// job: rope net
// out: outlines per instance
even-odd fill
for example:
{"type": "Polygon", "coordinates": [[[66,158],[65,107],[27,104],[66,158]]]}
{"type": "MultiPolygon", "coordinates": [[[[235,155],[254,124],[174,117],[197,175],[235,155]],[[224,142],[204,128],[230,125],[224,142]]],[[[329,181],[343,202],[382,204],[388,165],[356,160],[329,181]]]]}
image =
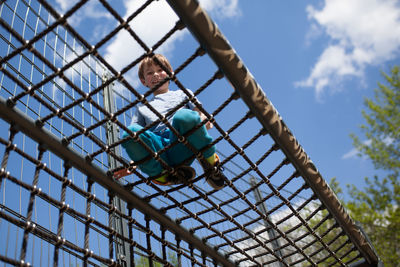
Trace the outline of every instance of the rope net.
{"type": "MultiPolygon", "coordinates": [[[[127,266],[345,266],[359,262],[373,266],[378,260],[366,238],[353,222],[283,122],[243,64],[237,64],[238,57],[212,21],[195,1],[169,1],[179,19],[155,41],[144,41],[140,33],[135,31],[135,23],[155,5],[161,5],[164,1],[146,1],[126,17],[114,3],[103,0],[94,1],[102,11],[114,20],[114,25],[96,39],[79,32],[73,23],[77,17],[83,16],[88,1],[75,1],[62,16],[49,1],[41,0],[1,0],[0,17],[0,52],[1,59],[0,92],[1,124],[0,143],[1,162],[0,179],[0,235],[3,239],[0,245],[0,260],[4,265],[127,266]],[[196,178],[189,183],[164,187],[153,184],[148,176],[133,167],[141,163],[131,161],[120,145],[129,138],[142,142],[138,135],[153,126],[148,126],[136,134],[127,128],[138,103],[145,105],[176,134],[175,129],[149,103],[153,91],[139,86],[132,73],[136,73],[139,62],[145,57],[164,50],[171,38],[178,38],[185,34],[185,41],[178,44],[180,53],[174,60],[174,73],[169,73],[170,86],[187,94],[189,99],[200,111],[215,125],[210,131],[227,178],[226,185],[222,190],[214,190],[205,181],[205,174],[199,163],[195,162],[196,178]],[[117,67],[106,55],[109,43],[123,35],[140,51],[126,65],[117,67]],[[113,173],[128,168],[133,172],[119,180],[113,179],[113,173]],[[230,51],[225,58],[217,53],[217,49],[230,51]],[[130,136],[122,140],[121,131],[127,131],[130,136]],[[217,32],[220,38],[212,39],[217,32]],[[195,96],[187,92],[189,87],[195,96]]],[[[151,157],[155,158],[168,172],[174,173],[174,169],[164,162],[160,155],[179,142],[185,143],[199,159],[202,155],[188,143],[187,138],[195,129],[156,153],[147,147],[151,157]]],[[[187,103],[178,103],[172,113],[187,103]]]]}

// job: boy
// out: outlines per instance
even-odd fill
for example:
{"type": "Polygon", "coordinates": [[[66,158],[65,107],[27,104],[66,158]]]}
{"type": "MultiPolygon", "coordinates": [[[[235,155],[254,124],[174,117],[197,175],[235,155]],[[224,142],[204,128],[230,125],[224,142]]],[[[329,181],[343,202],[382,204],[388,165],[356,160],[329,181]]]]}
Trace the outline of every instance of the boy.
{"type": "MultiPolygon", "coordinates": [[[[138,166],[143,172],[154,178],[153,182],[160,185],[168,185],[178,183],[183,183],[181,177],[188,181],[195,177],[195,170],[189,166],[194,160],[190,160],[189,165],[182,165],[183,161],[193,156],[193,152],[183,143],[179,142],[173,146],[159,156],[170,166],[176,168],[178,176],[167,173],[159,162],[154,159],[150,159],[138,166]]],[[[155,88],[160,82],[169,77],[167,73],[158,63],[159,62],[173,74],[173,70],[169,62],[163,55],[156,54],[151,57],[144,58],[140,64],[138,72],[139,77],[142,84],[150,89],[155,88]]],[[[187,95],[181,90],[173,91],[169,91],[169,81],[166,81],[153,92],[153,99],[148,102],[151,106],[164,116],[182,102],[188,99],[187,95]]],[[[201,123],[206,118],[194,104],[189,101],[186,105],[167,118],[170,124],[182,135],[189,131],[201,123]]],[[[162,122],[158,122],[156,125],[139,135],[140,139],[155,152],[157,152],[169,144],[174,142],[178,139],[169,128],[162,122]]],[[[207,182],[215,189],[221,189],[225,185],[224,181],[226,178],[222,172],[219,159],[215,151],[215,145],[202,152],[205,159],[200,162],[205,171],[207,182]]],[[[142,104],[138,104],[130,125],[129,130],[136,132],[159,119],[148,107],[142,104]]],[[[186,138],[191,146],[198,151],[208,145],[212,142],[212,137],[208,134],[207,130],[214,126],[208,122],[186,138]]],[[[122,144],[130,158],[134,161],[139,161],[150,154],[139,142],[130,139],[122,144]]],[[[130,135],[125,131],[122,136],[124,138],[130,135]]]]}

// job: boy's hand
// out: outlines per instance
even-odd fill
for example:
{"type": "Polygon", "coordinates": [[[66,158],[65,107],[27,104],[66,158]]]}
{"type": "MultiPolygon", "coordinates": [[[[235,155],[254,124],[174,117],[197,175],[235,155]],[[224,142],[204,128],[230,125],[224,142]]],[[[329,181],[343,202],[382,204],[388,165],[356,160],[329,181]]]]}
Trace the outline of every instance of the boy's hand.
{"type": "MultiPolygon", "coordinates": [[[[207,117],[197,108],[193,109],[198,112],[201,119],[201,121],[207,120],[207,117]]],[[[212,128],[213,128],[213,123],[209,121],[207,121],[207,123],[205,125],[206,129],[208,130],[212,128]]]]}
{"type": "Polygon", "coordinates": [[[205,125],[207,130],[211,129],[212,127],[213,129],[213,122],[212,124],[209,120],[205,125]]]}
{"type": "Polygon", "coordinates": [[[113,178],[117,179],[117,180],[123,177],[131,174],[134,168],[135,170],[136,166],[131,166],[131,167],[117,171],[113,173],[113,178]]]}

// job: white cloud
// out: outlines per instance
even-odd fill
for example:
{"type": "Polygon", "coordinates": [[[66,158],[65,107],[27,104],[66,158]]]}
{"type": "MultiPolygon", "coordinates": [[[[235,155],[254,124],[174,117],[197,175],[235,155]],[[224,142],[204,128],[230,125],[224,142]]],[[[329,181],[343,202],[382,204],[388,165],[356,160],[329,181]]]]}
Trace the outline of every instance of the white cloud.
{"type": "Polygon", "coordinates": [[[68,9],[69,8],[71,7],[79,1],[76,0],[56,0],[56,4],[57,3],[59,8],[58,11],[62,11],[60,12],[65,13],[68,9]]]}
{"type": "MultiPolygon", "coordinates": [[[[288,208],[284,208],[273,213],[269,219],[274,223],[281,222],[277,227],[282,231],[286,231],[302,224],[300,218],[305,218],[318,209],[319,205],[319,201],[312,201],[304,206],[299,212],[299,216],[288,216],[294,213],[288,208]]],[[[247,249],[248,254],[255,257],[259,263],[264,263],[268,261],[276,259],[272,254],[266,253],[263,255],[266,249],[257,246],[257,242],[252,239],[247,239],[235,244],[240,248],[247,249]]],[[[310,242],[314,239],[307,231],[304,227],[298,227],[296,231],[292,231],[286,235],[290,240],[299,239],[298,244],[306,244],[310,242]]],[[[278,245],[284,247],[280,250],[283,255],[286,255],[285,260],[287,262],[293,262],[298,260],[299,254],[292,254],[294,248],[291,246],[285,238],[281,237],[277,239],[278,245]]],[[[261,240],[270,240],[270,231],[265,231],[265,225],[259,224],[253,229],[247,229],[257,235],[261,240]]],[[[235,255],[235,260],[241,260],[243,264],[242,266],[253,265],[252,262],[248,261],[243,255],[235,255]]],[[[304,199],[291,204],[295,209],[304,205],[304,199]]],[[[320,211],[314,214],[313,219],[323,218],[323,214],[320,211]]],[[[266,242],[266,246],[271,249],[275,249],[272,242],[266,242]]],[[[270,264],[267,266],[282,266],[276,263],[274,264],[270,264]]]]}
{"type": "Polygon", "coordinates": [[[222,18],[229,18],[237,16],[240,16],[241,12],[238,8],[238,0],[200,0],[200,4],[203,8],[209,12],[214,13],[217,17],[222,18]]]}
{"type": "MultiPolygon", "coordinates": [[[[343,155],[342,158],[343,159],[357,158],[359,154],[360,151],[358,149],[354,148],[353,149],[343,155]]],[[[395,140],[394,138],[387,136],[385,137],[383,137],[382,141],[386,146],[390,146],[395,140]]],[[[370,139],[363,142],[363,145],[369,146],[373,143],[372,142],[370,139]]],[[[361,158],[366,159],[369,157],[365,156],[365,155],[361,158]]]]}
{"type": "MultiPolygon", "coordinates": [[[[343,155],[342,158],[344,160],[349,159],[353,159],[357,158],[360,152],[357,148],[353,148],[353,149],[343,155]]],[[[371,140],[367,140],[362,143],[365,145],[370,146],[372,142],[371,140]]],[[[365,159],[368,157],[363,157],[363,159],[365,159]]]]}
{"type": "MultiPolygon", "coordinates": [[[[165,0],[161,0],[152,3],[143,11],[137,17],[133,19],[130,25],[133,30],[148,47],[151,47],[167,33],[175,24],[178,21],[178,17],[165,0]]],[[[134,60],[146,51],[139,45],[127,31],[122,29],[106,48],[106,53],[105,58],[115,69],[120,70],[124,68],[134,60]]],[[[238,9],[237,0],[218,0],[216,1],[204,0],[199,2],[206,10],[222,18],[236,16],[240,13],[238,9]]],[[[168,41],[155,52],[164,54],[170,58],[176,41],[182,39],[187,30],[176,32],[168,41]]],[[[124,2],[126,11],[125,19],[143,5],[144,0],[128,0],[124,2]]],[[[137,86],[139,82],[136,76],[136,69],[133,69],[124,76],[133,86],[137,86]]]]}
{"type": "MultiPolygon", "coordinates": [[[[149,49],[172,28],[178,20],[177,16],[165,1],[158,1],[152,3],[135,18],[131,21],[130,25],[133,30],[146,45],[149,49]]],[[[126,30],[122,30],[117,35],[115,39],[106,47],[106,60],[119,71],[133,60],[144,53],[145,49],[140,46],[126,30]]],[[[125,1],[126,12],[125,19],[139,8],[145,1],[142,0],[138,1],[125,1]]],[[[158,51],[161,53],[167,53],[169,49],[171,49],[172,44],[169,46],[162,46],[158,51]]],[[[181,35],[178,33],[171,37],[174,41],[181,35]]]]}
{"type": "Polygon", "coordinates": [[[328,88],[332,89],[341,81],[345,78],[356,77],[363,79],[365,68],[368,66],[381,64],[399,55],[400,45],[400,9],[399,2],[395,0],[324,0],[323,8],[319,10],[312,6],[308,6],[307,10],[309,18],[314,23],[311,28],[312,32],[307,35],[315,38],[315,34],[322,29],[330,39],[330,45],[324,50],[312,69],[309,77],[296,83],[297,86],[304,87],[314,87],[318,98],[328,88]]]}
{"type": "MultiPolygon", "coordinates": [[[[88,19],[106,19],[112,17],[110,13],[100,7],[102,5],[97,1],[90,1],[83,5],[78,11],[68,18],[68,22],[75,27],[79,26],[84,18],[88,19]]],[[[55,0],[58,5],[55,5],[56,9],[59,13],[64,14],[76,4],[77,4],[78,0],[55,0]]]]}

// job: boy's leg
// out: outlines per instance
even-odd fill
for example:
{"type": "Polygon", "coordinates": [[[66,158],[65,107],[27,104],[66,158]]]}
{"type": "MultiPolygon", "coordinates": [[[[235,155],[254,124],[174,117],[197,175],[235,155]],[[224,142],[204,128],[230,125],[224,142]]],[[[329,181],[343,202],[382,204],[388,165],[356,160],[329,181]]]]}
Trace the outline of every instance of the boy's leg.
{"type": "MultiPolygon", "coordinates": [[[[195,173],[194,169],[188,166],[183,166],[177,169],[177,174],[175,175],[163,173],[163,169],[161,164],[157,161],[152,158],[139,165],[139,167],[142,171],[150,176],[157,177],[152,182],[161,185],[168,185],[178,183],[182,183],[182,181],[187,181],[195,177],[195,173]]],[[[151,150],[156,152],[160,150],[168,144],[169,140],[155,134],[148,130],[138,136],[151,150]]],[[[149,155],[149,153],[140,142],[136,142],[132,139],[131,139],[122,144],[129,156],[133,161],[138,161],[144,158],[149,155]]],[[[136,132],[140,131],[143,127],[137,124],[134,124],[128,127],[131,131],[136,132]]],[[[166,163],[170,165],[167,154],[163,152],[160,156],[166,163]]],[[[128,133],[124,132],[122,136],[124,138],[128,136],[128,133]]]]}
{"type": "MultiPolygon", "coordinates": [[[[225,186],[226,177],[223,173],[223,168],[220,163],[219,157],[215,153],[215,146],[211,146],[211,147],[202,152],[204,157],[200,162],[206,174],[206,179],[210,186],[218,190],[225,186]]],[[[184,134],[202,122],[199,115],[196,111],[185,109],[181,109],[174,115],[173,122],[173,126],[180,134],[184,134]]],[[[213,139],[209,134],[205,126],[203,126],[187,137],[189,143],[199,150],[212,143],[213,139]]],[[[168,156],[171,162],[174,160],[181,162],[194,154],[183,143],[178,143],[177,145],[170,149],[168,156]]],[[[171,142],[175,141],[177,137],[171,133],[171,142]]]]}
{"type": "MultiPolygon", "coordinates": [[[[182,135],[197,126],[201,121],[199,114],[195,111],[187,109],[179,109],[175,114],[173,118],[172,126],[182,135]]],[[[187,137],[188,141],[196,150],[200,150],[211,143],[213,140],[209,133],[204,125],[187,137]]],[[[192,151],[185,145],[181,143],[178,143],[167,151],[169,160],[173,165],[177,165],[186,159],[193,155],[192,151]]],[[[215,146],[212,146],[204,151],[203,152],[203,156],[206,158],[211,157],[215,152],[215,146]]],[[[170,136],[170,141],[171,143],[177,140],[177,137],[171,131],[170,136]]],[[[187,164],[189,165],[192,163],[194,159],[187,164]]]]}
{"type": "MultiPolygon", "coordinates": [[[[143,146],[140,142],[135,142],[132,138],[127,141],[121,144],[122,145],[131,159],[134,161],[138,161],[141,160],[149,155],[149,153],[143,146]]],[[[164,145],[161,137],[148,130],[139,135],[139,137],[152,151],[156,152],[162,149],[164,145]]],[[[163,169],[160,163],[152,158],[139,165],[139,169],[150,176],[155,176],[161,174],[163,169]]],[[[137,124],[133,124],[128,127],[131,131],[136,132],[140,131],[143,127],[137,124]]],[[[167,157],[164,152],[162,155],[161,153],[161,157],[165,162],[167,157]]],[[[123,132],[122,139],[130,135],[126,132],[123,132]]]]}

